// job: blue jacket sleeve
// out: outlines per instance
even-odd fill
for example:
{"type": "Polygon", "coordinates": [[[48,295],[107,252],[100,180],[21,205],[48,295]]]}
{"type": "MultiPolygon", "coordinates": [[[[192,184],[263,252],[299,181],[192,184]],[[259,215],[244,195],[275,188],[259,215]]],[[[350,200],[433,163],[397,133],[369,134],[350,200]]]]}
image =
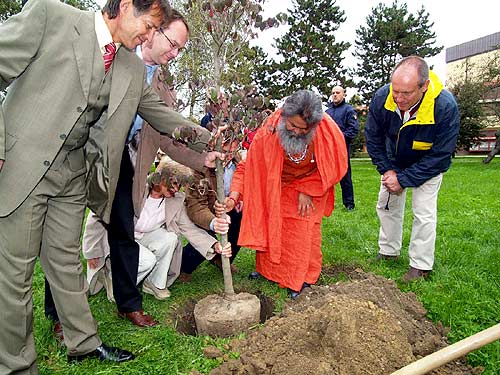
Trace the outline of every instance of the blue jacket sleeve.
{"type": "Polygon", "coordinates": [[[346,111],[345,124],[344,134],[345,138],[351,141],[356,137],[359,131],[359,125],[356,112],[352,106],[349,106],[348,110],[346,111]]]}
{"type": "Polygon", "coordinates": [[[445,91],[440,95],[443,95],[443,101],[438,107],[436,111],[436,135],[430,152],[417,162],[399,173],[397,176],[399,182],[402,187],[418,187],[430,179],[448,170],[451,164],[451,159],[452,155],[455,150],[459,132],[459,114],[457,105],[450,92],[445,91]]]}

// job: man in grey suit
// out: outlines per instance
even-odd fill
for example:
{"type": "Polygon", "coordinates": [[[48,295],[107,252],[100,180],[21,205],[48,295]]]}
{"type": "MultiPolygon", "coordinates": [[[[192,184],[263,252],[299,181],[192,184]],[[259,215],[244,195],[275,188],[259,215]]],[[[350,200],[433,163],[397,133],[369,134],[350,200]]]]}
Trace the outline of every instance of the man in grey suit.
{"type": "MultiPolygon", "coordinates": [[[[100,182],[107,197],[100,202],[113,202],[123,148],[130,124],[136,112],[161,133],[171,134],[175,128],[194,125],[174,111],[168,109],[145,82],[146,69],[141,60],[130,50],[152,37],[170,11],[167,0],[108,0],[103,13],[83,12],[55,0],[29,0],[21,13],[10,18],[0,26],[0,89],[10,88],[0,110],[0,303],[3,313],[0,322],[0,374],[37,374],[33,332],[32,279],[37,256],[49,282],[63,328],[70,361],[91,357],[120,362],[134,358],[130,352],[105,346],[97,335],[97,326],[90,311],[86,296],[86,286],[79,257],[79,240],[86,204],[92,205],[93,195],[87,203],[85,189],[86,175],[94,173],[92,163],[86,163],[83,147],[89,140],[89,130],[104,112],[108,119],[99,139],[90,139],[99,149],[103,166],[100,182]],[[108,58],[115,50],[114,60],[108,58]]],[[[205,146],[210,135],[202,129],[193,129],[196,145],[205,146]]],[[[111,207],[105,203],[99,213],[104,221],[108,221],[111,207]]]]}

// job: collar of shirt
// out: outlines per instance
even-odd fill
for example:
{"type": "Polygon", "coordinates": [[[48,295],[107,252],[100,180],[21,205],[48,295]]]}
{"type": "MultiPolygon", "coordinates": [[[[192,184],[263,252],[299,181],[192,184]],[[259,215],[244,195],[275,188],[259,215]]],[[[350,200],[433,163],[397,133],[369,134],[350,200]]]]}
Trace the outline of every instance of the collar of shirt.
{"type": "Polygon", "coordinates": [[[408,110],[403,112],[403,117],[399,107],[396,107],[396,111],[401,118],[403,123],[404,123],[410,120],[416,113],[422,101],[422,99],[420,100],[408,110]]]}
{"type": "MultiPolygon", "coordinates": [[[[151,65],[145,64],[147,72],[146,80],[149,85],[151,85],[153,76],[156,70],[159,66],[160,65],[151,65]]],[[[140,44],[138,47],[137,45],[135,52],[138,57],[142,60],[143,60],[142,49],[140,44]]]]}
{"type": "MultiPolygon", "coordinates": [[[[112,36],[104,20],[104,17],[101,11],[97,11],[95,14],[95,30],[99,47],[102,54],[104,55],[105,51],[105,46],[108,44],[113,42],[112,36]]],[[[116,43],[117,51],[121,45],[120,43],[116,43]]]]}

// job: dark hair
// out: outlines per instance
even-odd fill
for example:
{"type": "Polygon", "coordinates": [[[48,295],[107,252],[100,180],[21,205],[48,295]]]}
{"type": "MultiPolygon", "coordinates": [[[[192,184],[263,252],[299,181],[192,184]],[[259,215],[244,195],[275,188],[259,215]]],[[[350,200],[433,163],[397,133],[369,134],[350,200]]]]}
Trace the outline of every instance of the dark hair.
{"type": "Polygon", "coordinates": [[[282,108],[282,115],[285,117],[290,117],[299,114],[309,127],[316,126],[321,120],[323,116],[323,110],[320,97],[310,90],[300,90],[290,95],[286,100],[282,108]]]}
{"type": "Polygon", "coordinates": [[[391,74],[391,80],[396,70],[403,66],[410,66],[416,68],[418,73],[418,84],[421,88],[429,78],[429,69],[428,65],[424,59],[420,57],[415,55],[411,55],[402,59],[396,66],[393,70],[391,74]]]}
{"type": "MultiPolygon", "coordinates": [[[[133,7],[136,14],[141,15],[149,11],[153,6],[157,5],[163,15],[164,19],[167,19],[171,12],[171,8],[168,0],[132,0],[133,7]]],[[[107,0],[107,1],[103,8],[103,12],[107,14],[110,19],[114,19],[119,15],[120,11],[120,4],[122,0],[107,0]]]]}
{"type": "Polygon", "coordinates": [[[165,24],[164,28],[168,28],[168,26],[172,23],[176,21],[182,21],[185,26],[189,35],[190,29],[188,24],[185,18],[177,9],[171,8],[171,11],[165,22],[165,24]]]}

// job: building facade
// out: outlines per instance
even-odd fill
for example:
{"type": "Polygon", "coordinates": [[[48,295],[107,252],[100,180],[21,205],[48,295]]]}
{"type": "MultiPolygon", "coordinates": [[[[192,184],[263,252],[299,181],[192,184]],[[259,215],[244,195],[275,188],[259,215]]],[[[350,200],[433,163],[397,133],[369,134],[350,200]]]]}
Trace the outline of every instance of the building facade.
{"type": "MultiPolygon", "coordinates": [[[[492,34],[445,49],[446,51],[447,77],[447,86],[454,82],[461,82],[471,79],[476,79],[483,73],[489,64],[500,62],[500,32],[492,34]]],[[[485,114],[480,121],[484,127],[478,144],[467,150],[471,153],[487,153],[495,146],[495,132],[500,129],[500,83],[497,78],[486,83],[491,87],[485,94],[479,104],[482,106],[485,114]]]]}

